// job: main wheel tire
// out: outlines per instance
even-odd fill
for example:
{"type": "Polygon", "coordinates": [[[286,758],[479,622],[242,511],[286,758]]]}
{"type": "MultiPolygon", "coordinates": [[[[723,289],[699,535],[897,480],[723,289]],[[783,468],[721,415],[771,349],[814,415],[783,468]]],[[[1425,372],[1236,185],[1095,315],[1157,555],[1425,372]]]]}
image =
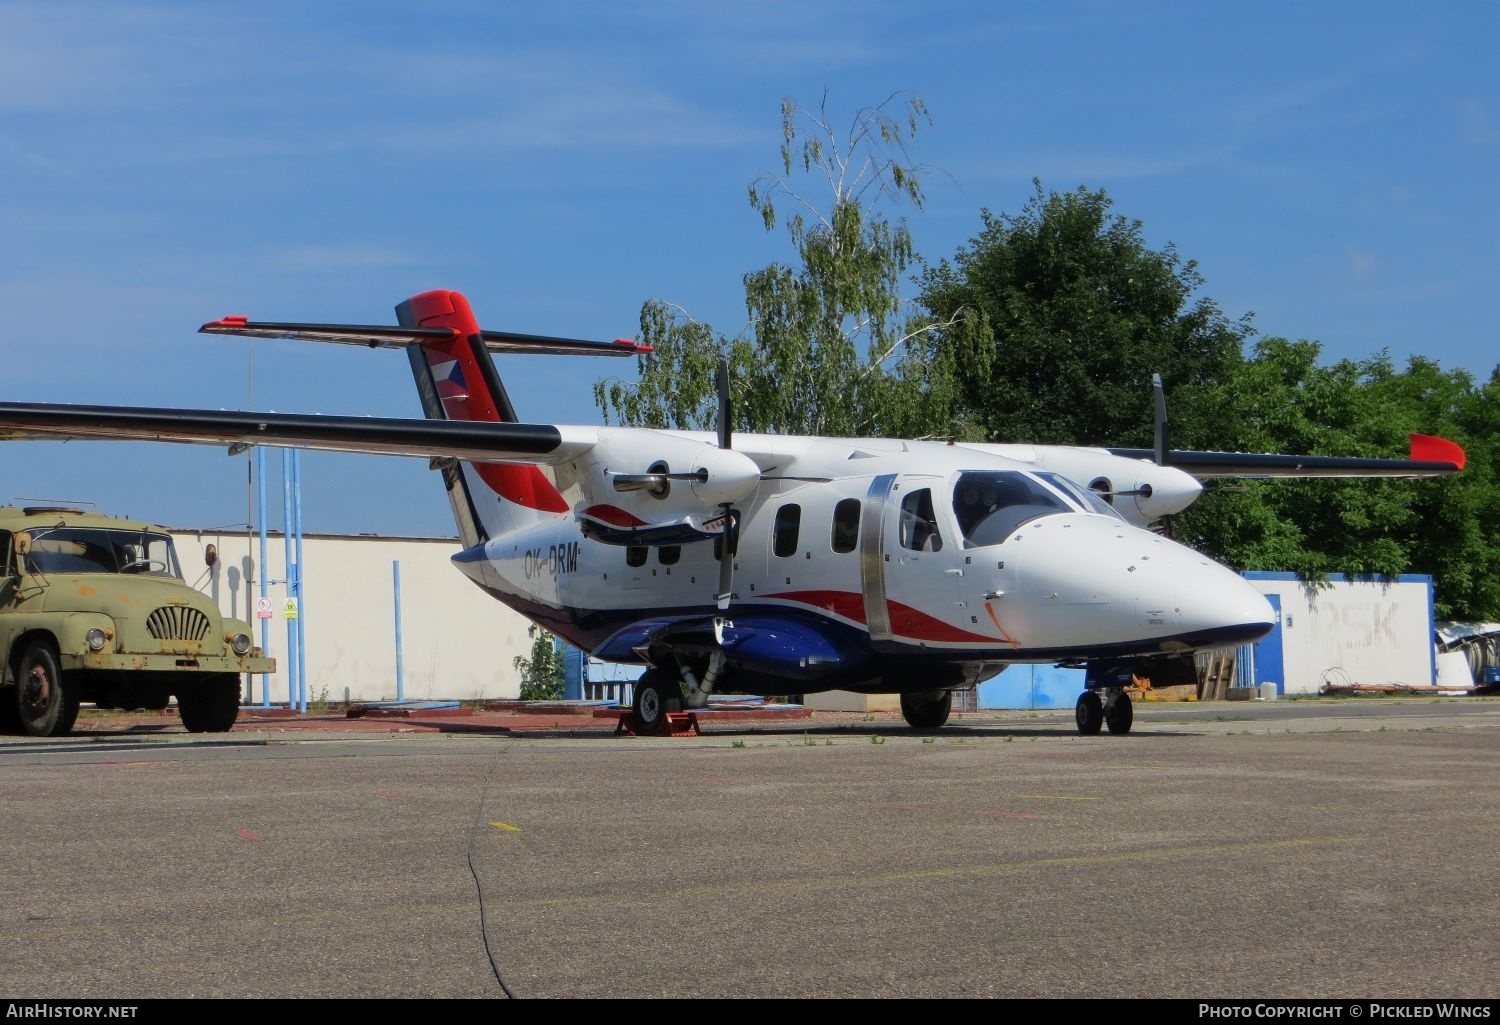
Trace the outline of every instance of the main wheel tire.
{"type": "Polygon", "coordinates": [[[900,699],[901,712],[909,726],[915,729],[935,729],[944,725],[949,717],[952,703],[952,691],[944,691],[915,694],[901,694],[900,699]]]}
{"type": "Polygon", "coordinates": [[[240,683],[237,674],[215,674],[209,678],[193,684],[177,693],[178,711],[184,726],[190,732],[227,732],[232,728],[237,718],[240,701],[240,683]]]}
{"type": "Polygon", "coordinates": [[[633,690],[632,711],[636,733],[642,735],[665,735],[669,729],[668,713],[680,711],[682,703],[681,689],[676,680],[663,670],[649,669],[635,683],[633,690]]]}
{"type": "Polygon", "coordinates": [[[1103,712],[1102,703],[1097,693],[1091,690],[1083,693],[1079,698],[1075,708],[1075,712],[1078,732],[1083,735],[1096,735],[1100,732],[1103,721],[1103,712]]]}
{"type": "Polygon", "coordinates": [[[61,670],[57,650],[52,640],[40,639],[32,642],[26,649],[17,667],[16,706],[22,731],[31,736],[63,736],[70,732],[78,716],[80,700],[75,687],[61,670]]]}
{"type": "Polygon", "coordinates": [[[1106,724],[1110,733],[1120,735],[1129,733],[1133,722],[1133,711],[1132,700],[1127,694],[1119,693],[1115,697],[1105,715],[1106,724]]]}

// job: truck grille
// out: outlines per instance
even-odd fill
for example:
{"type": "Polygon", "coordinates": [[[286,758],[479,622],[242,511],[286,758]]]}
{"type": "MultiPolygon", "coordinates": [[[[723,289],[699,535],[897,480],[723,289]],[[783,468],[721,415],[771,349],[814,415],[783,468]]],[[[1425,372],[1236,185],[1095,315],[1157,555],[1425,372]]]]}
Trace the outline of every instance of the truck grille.
{"type": "Polygon", "coordinates": [[[169,606],[156,609],[147,618],[147,630],[153,638],[160,640],[175,640],[200,641],[207,637],[211,628],[210,620],[203,612],[193,607],[169,606]]]}

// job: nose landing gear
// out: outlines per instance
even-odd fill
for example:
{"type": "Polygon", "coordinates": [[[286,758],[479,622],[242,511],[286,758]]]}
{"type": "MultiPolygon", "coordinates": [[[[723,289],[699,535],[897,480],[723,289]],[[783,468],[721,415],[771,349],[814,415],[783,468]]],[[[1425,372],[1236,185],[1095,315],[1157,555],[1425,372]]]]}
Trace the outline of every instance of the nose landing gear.
{"type": "Polygon", "coordinates": [[[1111,734],[1123,735],[1129,732],[1133,723],[1133,708],[1130,697],[1120,688],[1108,688],[1101,690],[1087,690],[1079,698],[1075,707],[1075,715],[1078,732],[1082,735],[1098,735],[1106,725],[1111,734]]]}

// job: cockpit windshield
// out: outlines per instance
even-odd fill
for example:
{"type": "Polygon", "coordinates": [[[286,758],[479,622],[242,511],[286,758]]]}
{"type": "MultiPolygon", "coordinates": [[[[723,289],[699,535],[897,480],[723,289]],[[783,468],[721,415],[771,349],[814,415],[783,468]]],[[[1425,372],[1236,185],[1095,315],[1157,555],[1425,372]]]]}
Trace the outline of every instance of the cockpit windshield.
{"type": "Polygon", "coordinates": [[[1035,475],[1045,480],[1074,498],[1085,510],[1123,520],[1123,518],[1114,507],[1107,502],[1096,492],[1058,474],[1048,471],[1035,471],[1035,475]]]}
{"type": "Polygon", "coordinates": [[[1059,513],[1084,512],[1100,512],[1118,518],[1117,514],[1103,501],[1065,478],[1046,472],[1030,474],[1013,471],[968,471],[961,474],[954,488],[954,511],[966,548],[1000,544],[1021,525],[1037,517],[1059,513]]]}
{"type": "Polygon", "coordinates": [[[63,526],[24,531],[16,535],[17,549],[26,572],[47,575],[73,573],[145,574],[181,578],[171,537],[164,534],[114,529],[69,527],[63,526]]]}

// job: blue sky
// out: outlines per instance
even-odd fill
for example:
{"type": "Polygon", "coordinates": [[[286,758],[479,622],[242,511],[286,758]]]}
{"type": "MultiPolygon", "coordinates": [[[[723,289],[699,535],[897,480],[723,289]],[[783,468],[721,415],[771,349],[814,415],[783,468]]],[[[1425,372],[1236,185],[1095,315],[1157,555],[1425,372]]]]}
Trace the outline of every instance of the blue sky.
{"type": "MultiPolygon", "coordinates": [[[[748,181],[776,164],[782,97],[826,108],[836,125],[900,90],[923,98],[933,115],[912,149],[927,170],[925,210],[904,209],[921,255],[936,263],[980,230],[980,211],[1018,213],[1039,177],[1045,189],[1104,188],[1154,248],[1174,244],[1206,277],[1202,293],[1265,334],[1320,341],[1326,360],[1420,354],[1484,379],[1500,359],[1493,309],[1500,282],[1500,77],[1494,61],[1500,6],[1481,2],[1175,3],[1161,2],[697,3],[287,2],[0,2],[0,342],[9,354],[0,399],[417,416],[420,410],[400,353],[198,335],[199,324],[233,312],[264,320],[392,323],[395,304],[430,287],[464,291],[485,327],[599,338],[634,336],[643,300],[665,299],[732,335],[744,325],[742,274],[792,255],[784,233],[767,234],[745,199],[748,181]]],[[[210,447],[101,442],[0,444],[6,500],[65,499],[188,528],[244,523],[253,513],[246,459],[210,447]]],[[[306,453],[301,464],[304,530],[449,535],[447,500],[423,460],[306,453]]],[[[500,365],[524,421],[598,423],[592,382],[635,372],[628,362],[515,356],[500,365]]],[[[268,525],[281,526],[280,453],[269,453],[268,525]]]]}

